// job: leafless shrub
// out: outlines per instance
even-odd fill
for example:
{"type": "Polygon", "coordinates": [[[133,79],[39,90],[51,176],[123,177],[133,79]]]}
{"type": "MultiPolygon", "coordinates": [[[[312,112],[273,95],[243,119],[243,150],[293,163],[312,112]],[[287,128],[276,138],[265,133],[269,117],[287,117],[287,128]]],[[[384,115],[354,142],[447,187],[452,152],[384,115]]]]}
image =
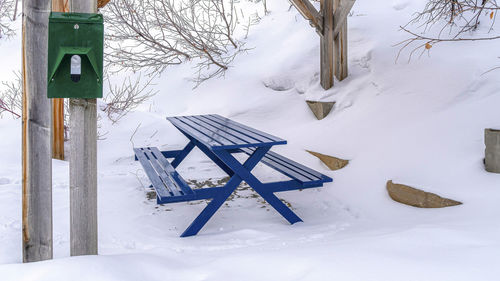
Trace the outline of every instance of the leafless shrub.
{"type": "Polygon", "coordinates": [[[4,38],[4,37],[8,38],[15,35],[15,31],[11,26],[11,22],[16,19],[18,0],[0,0],[0,38],[4,38]]]}
{"type": "Polygon", "coordinates": [[[233,34],[236,26],[234,0],[116,0],[110,2],[104,9],[108,28],[106,44],[107,49],[106,58],[107,64],[118,71],[122,69],[136,71],[140,69],[146,69],[148,74],[157,74],[170,65],[176,65],[188,60],[196,60],[197,76],[194,80],[198,83],[215,76],[222,75],[234,58],[242,49],[242,43],[234,38],[233,34]]]}
{"type": "Polygon", "coordinates": [[[141,84],[141,78],[140,76],[133,81],[129,77],[124,79],[120,85],[112,85],[108,78],[109,87],[109,91],[104,98],[105,105],[102,109],[107,115],[113,124],[117,122],[129,112],[157,93],[157,91],[152,90],[149,86],[151,85],[152,79],[148,79],[145,84],[141,84]]]}
{"type": "Polygon", "coordinates": [[[500,39],[500,34],[494,32],[493,28],[495,24],[497,14],[500,10],[496,0],[428,0],[424,10],[415,14],[415,15],[405,26],[401,26],[401,29],[409,34],[410,38],[401,42],[396,45],[401,47],[397,57],[399,57],[402,51],[408,48],[410,48],[409,61],[416,52],[421,51],[420,55],[428,51],[436,44],[442,42],[473,41],[479,41],[500,39]],[[481,24],[482,19],[487,22],[487,31],[479,35],[477,31],[481,24]],[[418,25],[416,27],[424,30],[420,32],[410,30],[409,25],[418,25]],[[436,28],[437,32],[431,33],[431,35],[423,35],[431,32],[436,28]]]}
{"type": "Polygon", "coordinates": [[[20,118],[22,113],[22,78],[20,72],[15,72],[15,79],[12,81],[2,81],[1,83],[4,89],[0,93],[0,116],[2,112],[7,112],[11,114],[16,118],[20,118]]]}

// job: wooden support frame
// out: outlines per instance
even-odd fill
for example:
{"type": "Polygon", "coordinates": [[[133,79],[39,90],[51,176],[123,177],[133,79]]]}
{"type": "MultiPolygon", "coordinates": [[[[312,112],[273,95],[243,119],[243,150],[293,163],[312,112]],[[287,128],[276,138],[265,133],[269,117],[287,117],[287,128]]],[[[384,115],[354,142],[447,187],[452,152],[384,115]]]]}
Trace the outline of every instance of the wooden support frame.
{"type": "Polygon", "coordinates": [[[347,18],[350,11],[356,0],[320,0],[320,11],[318,12],[309,0],[289,0],[297,9],[305,19],[309,20],[310,24],[314,27],[320,36],[320,84],[324,89],[328,89],[332,87],[334,83],[334,75],[340,82],[348,76],[347,42],[347,18]]]}
{"type": "Polygon", "coordinates": [[[26,0],[21,3],[23,7],[22,20],[22,67],[23,89],[22,136],[22,234],[23,262],[31,262],[52,259],[53,254],[52,205],[52,171],[51,148],[51,103],[47,96],[47,29],[50,6],[50,0],[26,0]]]}
{"type": "Polygon", "coordinates": [[[318,33],[323,34],[323,17],[308,0],[290,0],[291,2],[301,14],[304,18],[310,21],[311,26],[315,27],[318,32],[318,33]]]}
{"type": "MultiPolygon", "coordinates": [[[[60,98],[52,99],[52,158],[62,160],[64,160],[65,156],[64,151],[64,99],[60,98]]],[[[52,0],[52,11],[57,12],[69,12],[69,5],[68,0],[52,0]]]]}
{"type": "MultiPolygon", "coordinates": [[[[70,252],[71,256],[85,255],[98,255],[98,247],[97,210],[97,116],[96,99],[77,99],[73,98],[69,100],[70,122],[70,159],[69,163],[70,175],[70,252]]],[[[70,0],[70,12],[93,13],[97,13],[97,0],[70,0]]]]}

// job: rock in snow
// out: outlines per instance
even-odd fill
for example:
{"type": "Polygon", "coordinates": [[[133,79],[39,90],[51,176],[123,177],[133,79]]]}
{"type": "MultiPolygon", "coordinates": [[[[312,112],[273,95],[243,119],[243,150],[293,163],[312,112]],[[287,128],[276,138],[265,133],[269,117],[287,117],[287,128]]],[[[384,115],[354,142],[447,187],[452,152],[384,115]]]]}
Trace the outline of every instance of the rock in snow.
{"type": "Polygon", "coordinates": [[[440,208],[452,206],[461,205],[462,203],[454,200],[441,197],[433,193],[427,192],[408,186],[400,184],[393,183],[392,180],[389,180],[386,185],[389,195],[393,200],[403,204],[421,208],[440,208]]]}
{"type": "Polygon", "coordinates": [[[317,157],[331,170],[337,170],[342,168],[346,166],[349,162],[350,161],[331,156],[311,151],[307,150],[306,151],[313,155],[317,157]]]}
{"type": "Polygon", "coordinates": [[[335,103],[336,102],[326,102],[312,101],[306,100],[307,103],[309,107],[318,120],[320,120],[324,118],[329,114],[335,103]]]}

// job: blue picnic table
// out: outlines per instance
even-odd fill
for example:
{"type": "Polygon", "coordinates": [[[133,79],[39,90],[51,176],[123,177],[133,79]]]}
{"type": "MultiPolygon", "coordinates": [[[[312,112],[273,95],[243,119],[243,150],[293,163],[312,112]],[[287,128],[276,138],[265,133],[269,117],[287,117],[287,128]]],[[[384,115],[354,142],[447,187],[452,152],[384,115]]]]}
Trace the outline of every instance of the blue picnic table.
{"type": "Polygon", "coordinates": [[[166,118],[190,141],[182,150],[161,151],[155,147],[134,148],[135,158],[141,163],[157,194],[157,203],[162,204],[207,199],[212,199],[198,216],[182,234],[181,237],[196,235],[236,189],[243,180],[262,197],[291,224],[302,221],[299,217],[278,198],[273,193],[293,190],[320,187],[326,182],[332,182],[331,178],[274,152],[270,151],[272,146],[286,144],[285,140],[244,125],[219,115],[206,115],[171,117],[166,118]],[[176,170],[179,165],[195,147],[199,149],[226,173],[230,178],[224,186],[196,189],[192,189],[176,170]],[[289,180],[266,183],[261,182],[251,171],[258,163],[262,163],[287,176],[289,180]],[[242,165],[234,156],[235,153],[244,153],[249,156],[242,165]]]}

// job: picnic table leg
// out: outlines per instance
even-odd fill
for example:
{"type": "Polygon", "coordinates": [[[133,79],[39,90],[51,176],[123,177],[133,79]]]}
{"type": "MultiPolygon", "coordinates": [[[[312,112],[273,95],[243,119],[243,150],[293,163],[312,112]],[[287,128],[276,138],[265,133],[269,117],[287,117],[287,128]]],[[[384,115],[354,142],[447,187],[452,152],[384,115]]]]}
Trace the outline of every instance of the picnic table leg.
{"type": "MultiPolygon", "coordinates": [[[[238,175],[246,182],[277,211],[291,224],[302,221],[299,217],[278,198],[274,195],[272,191],[266,190],[265,185],[261,182],[253,175],[249,172],[252,171],[241,165],[228,151],[220,150],[216,152],[220,159],[233,169],[236,174],[238,175]]],[[[258,151],[262,149],[261,147],[254,152],[254,154],[258,151]]],[[[259,160],[265,155],[265,152],[259,160]]],[[[267,147],[266,154],[269,149],[267,147]]]]}
{"type": "MultiPolygon", "coordinates": [[[[222,192],[216,195],[212,200],[198,216],[182,234],[181,237],[185,237],[189,236],[196,235],[201,229],[222,205],[238,186],[242,182],[242,178],[238,175],[233,173],[233,175],[223,188],[221,188],[222,192]]],[[[245,162],[242,166],[238,161],[238,164],[246,169],[246,170],[251,171],[257,164],[267,152],[270,148],[262,148],[256,150],[245,162]]]]}
{"type": "Polygon", "coordinates": [[[179,165],[192,150],[195,146],[196,145],[192,142],[194,141],[190,141],[182,150],[179,154],[177,154],[173,161],[172,160],[171,164],[175,169],[179,165]]]}
{"type": "MultiPolygon", "coordinates": [[[[190,143],[194,144],[197,147],[208,157],[225,172],[226,172],[230,177],[234,175],[234,172],[214,154],[211,150],[201,143],[187,134],[180,130],[180,132],[186,136],[190,141],[190,143]]],[[[172,161],[173,168],[177,167],[187,154],[177,163],[175,163],[176,165],[172,161]]],[[[189,149],[188,154],[190,151],[189,149]]]]}
{"type": "Polygon", "coordinates": [[[196,235],[201,229],[215,213],[222,205],[231,194],[237,187],[242,180],[238,177],[232,177],[228,183],[227,183],[223,189],[223,191],[213,198],[210,202],[189,226],[181,235],[181,237],[186,237],[196,235]]]}

